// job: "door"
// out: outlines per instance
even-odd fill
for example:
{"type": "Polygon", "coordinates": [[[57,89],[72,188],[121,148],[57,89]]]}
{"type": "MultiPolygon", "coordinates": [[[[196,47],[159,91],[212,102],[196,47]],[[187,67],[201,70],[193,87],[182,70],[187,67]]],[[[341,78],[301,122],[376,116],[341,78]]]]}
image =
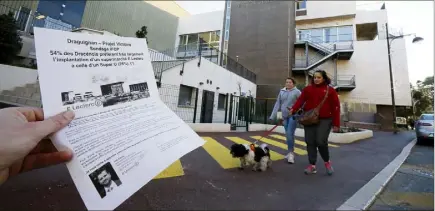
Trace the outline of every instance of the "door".
{"type": "Polygon", "coordinates": [[[203,90],[202,104],[201,109],[200,123],[212,123],[213,116],[214,102],[214,92],[203,90]]]}

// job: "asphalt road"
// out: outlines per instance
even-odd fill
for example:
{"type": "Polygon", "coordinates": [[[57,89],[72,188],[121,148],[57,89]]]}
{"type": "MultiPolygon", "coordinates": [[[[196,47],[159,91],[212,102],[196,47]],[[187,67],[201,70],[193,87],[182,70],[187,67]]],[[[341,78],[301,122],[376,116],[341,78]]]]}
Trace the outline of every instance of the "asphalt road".
{"type": "Polygon", "coordinates": [[[434,210],[434,156],[433,145],[416,145],[412,150],[408,158],[393,177],[384,190],[377,198],[369,210],[434,210]]]}
{"type": "MultiPolygon", "coordinates": [[[[241,171],[237,169],[223,169],[203,147],[199,148],[183,157],[181,161],[184,171],[184,176],[153,180],[120,205],[116,210],[176,210],[187,209],[202,210],[206,209],[213,210],[247,209],[254,210],[285,210],[302,209],[331,210],[338,207],[381,170],[401,152],[402,148],[414,138],[414,133],[405,132],[395,135],[391,133],[375,132],[375,137],[352,144],[342,145],[338,147],[331,147],[331,159],[336,172],[333,176],[327,176],[324,172],[324,167],[319,155],[318,171],[317,175],[306,175],[302,173],[308,162],[306,155],[296,157],[296,164],[290,165],[281,160],[273,162],[272,169],[262,173],[249,170],[241,171]]],[[[1,210],[82,210],[86,209],[64,165],[60,165],[38,170],[19,175],[0,186],[1,210]]],[[[249,137],[263,134],[261,133],[202,133],[201,136],[212,137],[227,148],[233,143],[224,137],[235,136],[246,140],[255,141],[249,137]]],[[[285,155],[285,150],[269,145],[272,150],[285,155]]]]}

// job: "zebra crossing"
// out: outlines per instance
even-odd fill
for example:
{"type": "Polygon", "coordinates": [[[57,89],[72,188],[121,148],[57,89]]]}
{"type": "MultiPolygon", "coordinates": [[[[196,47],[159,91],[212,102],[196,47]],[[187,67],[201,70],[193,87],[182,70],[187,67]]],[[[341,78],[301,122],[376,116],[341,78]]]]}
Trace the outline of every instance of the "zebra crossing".
{"type": "MultiPolygon", "coordinates": [[[[268,136],[261,138],[261,136],[254,136],[256,135],[240,137],[236,136],[225,136],[217,138],[209,136],[200,136],[205,140],[205,144],[201,148],[223,169],[229,169],[236,168],[240,166],[240,162],[238,159],[230,157],[230,151],[229,147],[222,144],[219,140],[225,139],[231,143],[244,144],[249,144],[257,141],[258,146],[262,143],[268,144],[271,150],[270,154],[273,161],[281,160],[285,158],[285,154],[287,154],[287,147],[286,140],[285,136],[276,134],[272,134],[268,136]]],[[[153,179],[159,179],[183,176],[185,175],[183,168],[181,160],[177,160],[153,179]]],[[[307,156],[306,146],[306,142],[296,139],[295,142],[295,147],[294,151],[296,155],[301,156],[307,156]]],[[[329,144],[329,147],[333,148],[337,148],[340,146],[332,144],[329,144]]]]}

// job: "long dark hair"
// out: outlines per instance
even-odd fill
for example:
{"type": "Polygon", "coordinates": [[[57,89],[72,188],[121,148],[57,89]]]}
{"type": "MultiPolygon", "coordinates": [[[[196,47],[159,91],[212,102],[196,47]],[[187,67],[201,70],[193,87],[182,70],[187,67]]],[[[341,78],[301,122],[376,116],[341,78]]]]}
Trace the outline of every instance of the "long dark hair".
{"type": "Polygon", "coordinates": [[[314,74],[316,73],[320,73],[322,76],[324,80],[324,82],[326,85],[330,85],[331,84],[331,80],[327,74],[326,71],[322,70],[316,70],[313,74],[313,76],[311,80],[311,84],[315,84],[314,81],[314,74]]]}

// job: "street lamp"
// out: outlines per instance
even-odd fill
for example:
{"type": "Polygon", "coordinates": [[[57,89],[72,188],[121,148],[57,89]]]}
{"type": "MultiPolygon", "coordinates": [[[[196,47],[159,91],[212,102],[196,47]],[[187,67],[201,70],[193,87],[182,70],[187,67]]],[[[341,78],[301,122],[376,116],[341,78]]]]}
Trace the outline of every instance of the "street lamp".
{"type": "Polygon", "coordinates": [[[392,35],[389,34],[388,29],[388,23],[385,24],[386,28],[387,45],[388,51],[389,71],[390,77],[391,97],[392,97],[393,117],[393,131],[396,135],[397,132],[396,115],[395,96],[394,95],[394,89],[393,78],[391,61],[391,57],[390,48],[391,48],[390,43],[391,45],[390,41],[391,39],[391,42],[396,39],[402,38],[406,36],[409,36],[414,35],[414,37],[412,41],[412,43],[415,43],[423,41],[423,38],[421,37],[417,37],[415,34],[415,33],[403,35],[396,36],[392,35]]]}

